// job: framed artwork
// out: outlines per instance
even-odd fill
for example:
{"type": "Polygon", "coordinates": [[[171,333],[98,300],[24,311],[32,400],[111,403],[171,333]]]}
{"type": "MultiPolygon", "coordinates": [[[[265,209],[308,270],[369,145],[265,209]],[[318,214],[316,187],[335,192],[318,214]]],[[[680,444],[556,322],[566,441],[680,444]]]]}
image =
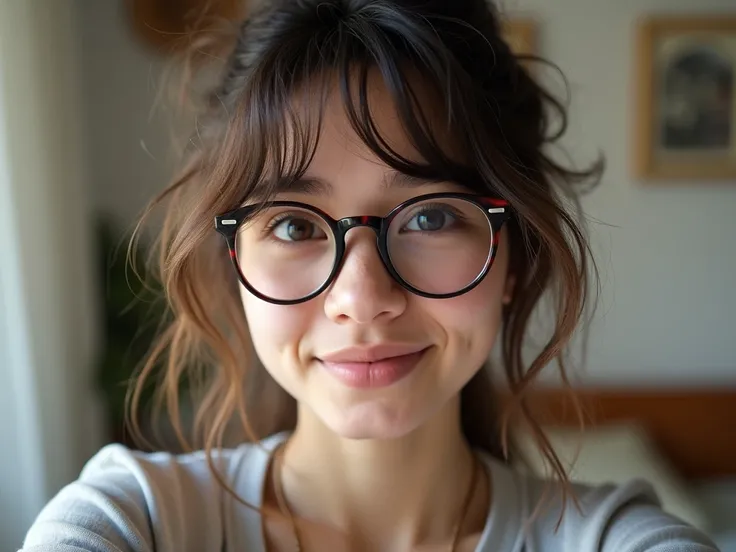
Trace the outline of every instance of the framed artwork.
{"type": "Polygon", "coordinates": [[[656,17],[640,22],[636,47],[636,96],[634,150],[634,172],[637,177],[650,180],[703,179],[736,179],[736,16],[710,17],[656,17]]]}
{"type": "Polygon", "coordinates": [[[518,18],[510,17],[503,22],[503,35],[513,51],[519,54],[532,54],[536,53],[537,45],[537,25],[534,20],[527,18],[518,18]]]}

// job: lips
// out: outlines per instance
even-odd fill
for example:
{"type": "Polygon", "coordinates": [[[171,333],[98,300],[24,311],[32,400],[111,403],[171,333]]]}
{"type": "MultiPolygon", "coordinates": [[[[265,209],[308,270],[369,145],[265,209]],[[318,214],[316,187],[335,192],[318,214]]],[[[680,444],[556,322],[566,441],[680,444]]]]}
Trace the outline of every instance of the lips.
{"type": "Polygon", "coordinates": [[[380,344],[366,347],[353,347],[325,354],[317,358],[321,365],[333,376],[347,386],[357,388],[372,388],[385,387],[397,382],[411,373],[428,350],[428,346],[412,344],[380,344]]]}

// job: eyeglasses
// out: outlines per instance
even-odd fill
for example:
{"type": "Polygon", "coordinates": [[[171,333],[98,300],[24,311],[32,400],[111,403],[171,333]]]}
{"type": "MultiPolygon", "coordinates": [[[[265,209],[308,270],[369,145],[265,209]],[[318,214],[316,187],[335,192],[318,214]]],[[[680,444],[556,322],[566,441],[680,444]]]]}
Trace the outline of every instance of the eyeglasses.
{"type": "Polygon", "coordinates": [[[395,207],[386,217],[370,216],[353,216],[336,220],[311,205],[292,201],[277,201],[247,205],[215,218],[216,230],[224,236],[239,279],[249,292],[267,302],[284,305],[296,304],[312,299],[329,287],[339,273],[346,251],[345,237],[349,230],[363,226],[371,228],[376,234],[379,255],[388,273],[404,288],[422,297],[435,298],[449,298],[463,294],[478,285],[489,271],[497,250],[500,229],[509,216],[509,206],[506,200],[461,193],[437,193],[415,197],[395,207]]]}

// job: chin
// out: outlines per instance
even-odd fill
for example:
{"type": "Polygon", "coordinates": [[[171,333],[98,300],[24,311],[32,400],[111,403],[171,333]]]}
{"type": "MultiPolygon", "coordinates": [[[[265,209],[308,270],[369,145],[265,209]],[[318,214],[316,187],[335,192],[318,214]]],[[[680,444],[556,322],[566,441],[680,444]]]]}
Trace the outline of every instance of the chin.
{"type": "Polygon", "coordinates": [[[329,412],[318,412],[323,422],[327,426],[336,434],[346,439],[365,440],[385,440],[401,438],[413,432],[426,421],[426,417],[405,405],[401,407],[373,402],[368,402],[339,408],[335,407],[329,412]]]}

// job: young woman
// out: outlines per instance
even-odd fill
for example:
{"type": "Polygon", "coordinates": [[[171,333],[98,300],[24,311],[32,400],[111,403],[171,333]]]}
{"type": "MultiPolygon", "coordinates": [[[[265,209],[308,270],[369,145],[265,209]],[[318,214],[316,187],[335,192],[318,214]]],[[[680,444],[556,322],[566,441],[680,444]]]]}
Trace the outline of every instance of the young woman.
{"type": "Polygon", "coordinates": [[[205,450],[184,455],[134,453],[118,445],[105,448],[46,508],[29,531],[24,550],[78,552],[360,551],[549,552],[714,551],[715,547],[694,529],[662,512],[649,487],[642,483],[599,488],[570,485],[528,410],[524,392],[543,368],[559,359],[583,311],[587,289],[587,245],[556,189],[596,175],[565,170],[544,151],[559,135],[551,127],[564,122],[564,109],[535,82],[501,37],[498,15],[484,0],[272,0],[240,26],[220,81],[197,118],[197,131],[181,174],[157,201],[168,206],[159,262],[174,317],[139,379],[135,403],[148,376],[162,377],[160,393],[175,421],[179,418],[181,385],[193,390],[198,409],[194,426],[205,450]],[[524,475],[512,468],[507,417],[497,410],[487,363],[495,343],[513,404],[560,476],[551,484],[524,475]],[[553,294],[557,311],[551,340],[528,364],[521,350],[530,316],[545,293],[553,294]],[[243,429],[245,444],[229,448],[221,446],[234,427],[243,429]]]}

